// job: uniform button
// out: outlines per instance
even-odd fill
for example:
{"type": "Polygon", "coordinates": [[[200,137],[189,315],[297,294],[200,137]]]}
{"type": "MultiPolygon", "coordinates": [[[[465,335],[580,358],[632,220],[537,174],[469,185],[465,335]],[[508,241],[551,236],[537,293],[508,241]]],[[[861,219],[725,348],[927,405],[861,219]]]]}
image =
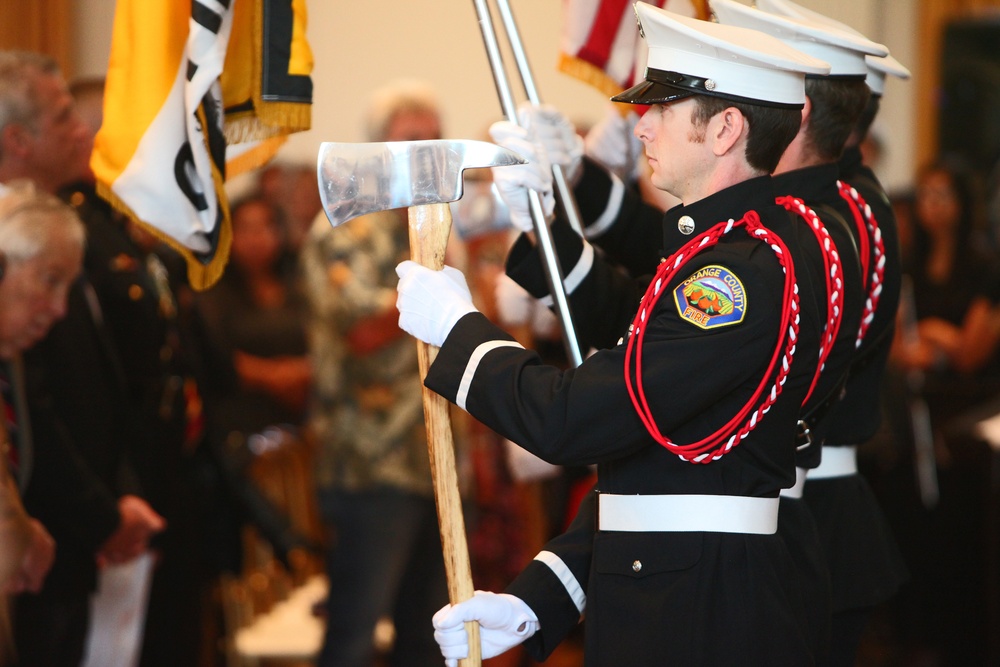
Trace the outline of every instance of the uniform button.
{"type": "Polygon", "coordinates": [[[633,571],[637,573],[641,571],[642,567],[642,564],[640,560],[635,560],[632,565],[632,567],[633,571]]]}
{"type": "Polygon", "coordinates": [[[138,301],[142,299],[144,294],[143,288],[138,285],[134,284],[129,287],[128,292],[129,298],[134,301],[138,301]]]}
{"type": "Polygon", "coordinates": [[[692,217],[685,215],[679,218],[677,225],[680,232],[686,235],[689,235],[693,233],[695,229],[695,223],[692,217]]]}

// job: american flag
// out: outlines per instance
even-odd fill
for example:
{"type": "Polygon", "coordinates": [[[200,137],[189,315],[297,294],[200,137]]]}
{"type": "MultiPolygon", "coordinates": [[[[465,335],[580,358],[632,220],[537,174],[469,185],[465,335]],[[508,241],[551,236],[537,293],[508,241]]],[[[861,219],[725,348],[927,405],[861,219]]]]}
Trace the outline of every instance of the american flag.
{"type": "MultiPolygon", "coordinates": [[[[630,87],[643,75],[637,70],[645,61],[642,41],[639,36],[636,17],[633,8],[634,0],[564,0],[559,69],[597,88],[611,97],[630,87]]],[[[709,16],[707,0],[652,0],[649,4],[683,15],[705,19],[709,16]]]]}

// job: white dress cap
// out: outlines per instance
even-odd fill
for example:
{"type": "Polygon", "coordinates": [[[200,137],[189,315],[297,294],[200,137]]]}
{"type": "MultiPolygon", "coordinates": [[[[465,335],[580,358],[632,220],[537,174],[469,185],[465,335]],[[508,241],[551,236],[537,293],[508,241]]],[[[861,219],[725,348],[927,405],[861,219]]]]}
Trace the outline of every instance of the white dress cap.
{"type": "Polygon", "coordinates": [[[634,6],[648,50],[645,81],[613,98],[613,101],[641,104],[657,104],[698,94],[714,96],[746,102],[777,106],[801,107],[805,102],[804,80],[805,74],[826,75],[830,68],[823,60],[797,50],[776,39],[755,31],[689,18],[638,1],[634,6]]]}
{"type": "Polygon", "coordinates": [[[888,48],[876,43],[842,24],[838,27],[833,20],[822,17],[822,21],[811,18],[794,18],[771,13],[763,10],[764,3],[758,1],[759,10],[732,0],[710,0],[711,9],[720,23],[757,30],[773,36],[793,47],[828,62],[832,66],[828,76],[865,78],[868,72],[865,55],[888,56],[888,48]]]}
{"type": "MultiPolygon", "coordinates": [[[[787,0],[756,0],[756,7],[761,10],[770,13],[797,19],[803,19],[843,30],[856,35],[863,36],[860,32],[848,25],[787,0]]],[[[880,96],[884,93],[886,75],[891,75],[903,79],[907,79],[911,76],[909,70],[898,61],[890,55],[879,57],[872,55],[866,55],[867,76],[866,81],[873,95],[880,96]]]]}
{"type": "Polygon", "coordinates": [[[902,79],[909,79],[911,75],[910,71],[897,60],[890,55],[883,57],[866,56],[868,71],[866,81],[873,96],[880,96],[884,93],[886,77],[890,75],[902,79]]]}

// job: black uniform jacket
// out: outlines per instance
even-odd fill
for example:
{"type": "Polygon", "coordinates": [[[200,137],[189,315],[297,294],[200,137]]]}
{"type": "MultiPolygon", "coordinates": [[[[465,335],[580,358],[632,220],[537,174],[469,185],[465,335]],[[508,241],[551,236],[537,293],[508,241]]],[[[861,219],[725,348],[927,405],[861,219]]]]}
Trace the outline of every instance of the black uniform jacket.
{"type": "MultiPolygon", "coordinates": [[[[831,576],[832,608],[835,612],[873,606],[890,598],[908,576],[890,528],[867,481],[859,475],[806,481],[804,498],[814,516],[831,576]]],[[[844,397],[828,414],[827,445],[860,445],[874,435],[880,423],[880,392],[893,333],[901,285],[901,264],[897,225],[889,200],[874,174],[861,164],[860,152],[855,148],[848,148],[839,164],[842,179],[857,189],[871,208],[882,236],[885,256],[883,287],[872,322],[854,360],[844,397]]]]}
{"type": "MultiPolygon", "coordinates": [[[[567,582],[572,579],[587,598],[587,664],[811,664],[802,625],[800,592],[786,574],[792,565],[783,541],[778,536],[713,533],[631,533],[596,531],[592,500],[588,500],[565,540],[577,545],[581,559],[553,567],[535,561],[511,588],[537,612],[542,628],[529,644],[538,655],[546,655],[576,623],[582,611],[567,582]]],[[[576,369],[564,370],[542,365],[538,355],[521,347],[479,313],[465,316],[452,330],[428,374],[426,385],[467,409],[476,418],[547,461],[558,464],[598,464],[598,490],[618,494],[702,494],[774,497],[794,481],[794,436],[801,402],[815,367],[820,325],[808,273],[799,273],[800,331],[792,372],[768,413],[736,448],[715,462],[690,464],[654,441],[639,419],[625,388],[625,344],[599,350],[576,369]]],[[[644,387],[659,429],[678,443],[689,443],[713,432],[746,404],[759,382],[777,344],[785,275],[770,247],[736,229],[683,267],[652,311],[643,348],[644,387]],[[741,322],[705,329],[683,318],[673,290],[686,278],[705,266],[721,266],[741,283],[747,305],[741,322]]],[[[580,259],[591,266],[570,296],[582,338],[596,347],[606,346],[613,321],[620,337],[637,307],[641,287],[588,250],[580,238],[559,232],[557,242],[562,265],[576,267],[580,259]]],[[[663,224],[667,230],[684,214],[698,221],[699,231],[752,210],[789,245],[793,258],[802,261],[795,239],[796,226],[776,203],[769,176],[733,186],[692,205],[670,210],[663,224]]],[[[545,288],[521,279],[540,273],[536,252],[520,242],[512,251],[508,272],[536,294],[545,288]]]]}
{"type": "MultiPolygon", "coordinates": [[[[836,164],[825,164],[789,171],[773,177],[776,192],[799,198],[816,212],[829,234],[840,260],[842,288],[834,302],[832,292],[827,290],[820,247],[815,240],[807,244],[810,273],[817,285],[816,294],[823,296],[819,311],[825,316],[828,304],[833,303],[842,309],[842,318],[839,331],[812,395],[803,409],[803,420],[810,428],[810,444],[800,443],[796,460],[798,467],[810,469],[819,466],[824,442],[831,422],[827,417],[841,395],[855,351],[864,302],[861,270],[850,210],[840,195],[837,184],[839,173],[836,164]]],[[[814,518],[802,498],[781,498],[778,529],[792,555],[805,601],[810,641],[816,655],[826,655],[829,650],[829,619],[831,607],[831,587],[828,563],[814,518]]],[[[801,226],[809,225],[804,219],[795,215],[801,226]]]]}
{"type": "Polygon", "coordinates": [[[58,544],[56,558],[42,591],[55,596],[62,594],[86,594],[96,585],[96,551],[118,526],[117,496],[136,490],[136,480],[128,458],[128,450],[137,434],[134,417],[128,409],[124,381],[115,351],[101,323],[93,319],[89,284],[82,275],[70,290],[66,317],[53,326],[46,338],[25,354],[26,381],[35,451],[34,469],[25,494],[25,507],[49,529],[58,544]],[[76,473],[69,473],[64,460],[68,448],[81,464],[76,473]]]}

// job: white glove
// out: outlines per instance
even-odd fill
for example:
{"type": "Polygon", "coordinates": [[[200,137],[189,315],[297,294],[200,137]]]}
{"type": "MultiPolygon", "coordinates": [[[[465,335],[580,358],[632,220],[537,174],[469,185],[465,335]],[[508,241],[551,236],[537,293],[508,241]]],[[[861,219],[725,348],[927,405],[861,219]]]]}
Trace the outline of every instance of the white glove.
{"type": "Polygon", "coordinates": [[[519,154],[526,160],[527,164],[491,168],[495,188],[510,212],[510,219],[513,226],[523,232],[528,232],[534,229],[528,199],[527,190],[534,190],[541,198],[544,215],[549,217],[554,209],[554,203],[551,168],[543,147],[539,144],[534,143],[528,130],[508,121],[499,121],[492,124],[489,130],[490,136],[495,143],[519,154]]]}
{"type": "Polygon", "coordinates": [[[521,124],[544,148],[550,163],[562,166],[568,183],[575,183],[581,173],[584,150],[584,141],[571,121],[555,107],[550,105],[535,105],[525,102],[520,105],[518,114],[521,124]]]}
{"type": "Polygon", "coordinates": [[[480,625],[481,654],[484,659],[494,657],[520,644],[537,632],[539,625],[537,617],[522,599],[508,594],[497,594],[477,590],[472,598],[456,605],[447,605],[433,615],[434,636],[439,645],[447,667],[457,667],[457,661],[469,655],[468,635],[463,624],[467,621],[478,621],[480,625]]]}
{"type": "Polygon", "coordinates": [[[454,326],[465,314],[478,311],[472,303],[471,295],[463,274],[456,269],[446,265],[442,271],[435,271],[407,259],[396,267],[396,272],[400,279],[397,288],[398,294],[396,305],[399,312],[399,327],[418,339],[435,346],[441,346],[454,326]]]}
{"type": "Polygon", "coordinates": [[[635,137],[634,130],[640,117],[631,111],[624,117],[617,108],[611,107],[604,118],[589,131],[584,142],[586,155],[612,171],[624,181],[634,180],[638,174],[638,158],[644,154],[642,142],[635,137]]]}

